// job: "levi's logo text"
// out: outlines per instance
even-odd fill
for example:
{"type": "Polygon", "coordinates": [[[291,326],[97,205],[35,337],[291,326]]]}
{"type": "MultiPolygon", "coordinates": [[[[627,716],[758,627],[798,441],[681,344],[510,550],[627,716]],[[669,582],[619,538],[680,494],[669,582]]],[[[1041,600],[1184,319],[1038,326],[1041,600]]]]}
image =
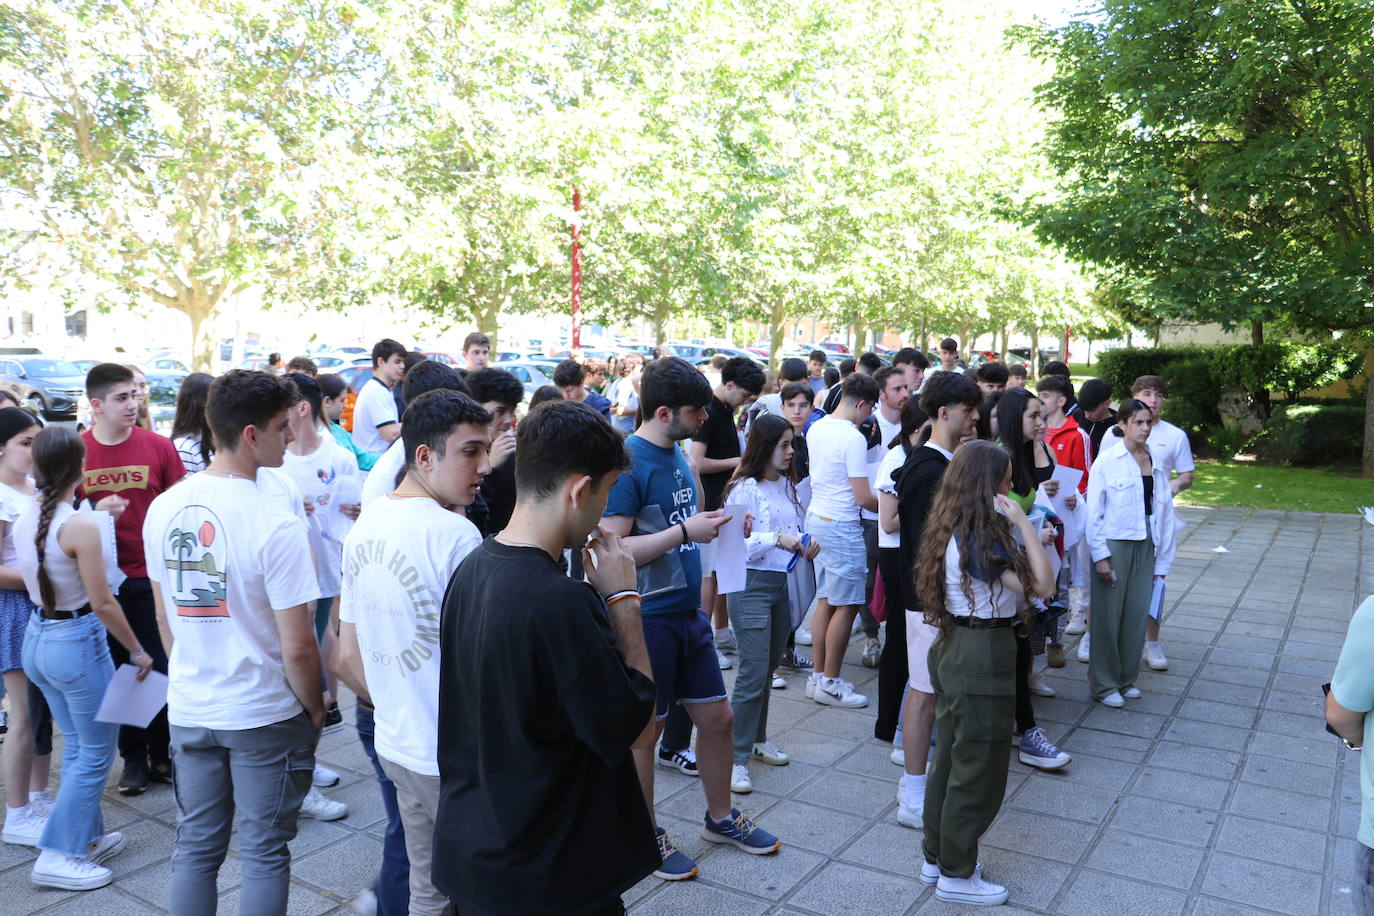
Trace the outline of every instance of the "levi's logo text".
{"type": "Polygon", "coordinates": [[[86,470],[84,474],[84,488],[89,491],[119,491],[129,489],[147,489],[149,474],[149,465],[132,465],[120,467],[109,467],[86,470]]]}
{"type": "Polygon", "coordinates": [[[182,509],[167,528],[162,541],[164,553],[163,565],[169,574],[164,579],[164,586],[170,590],[177,616],[184,618],[226,618],[230,616],[227,606],[227,545],[223,536],[224,526],[211,510],[204,506],[192,505],[182,509]]]}

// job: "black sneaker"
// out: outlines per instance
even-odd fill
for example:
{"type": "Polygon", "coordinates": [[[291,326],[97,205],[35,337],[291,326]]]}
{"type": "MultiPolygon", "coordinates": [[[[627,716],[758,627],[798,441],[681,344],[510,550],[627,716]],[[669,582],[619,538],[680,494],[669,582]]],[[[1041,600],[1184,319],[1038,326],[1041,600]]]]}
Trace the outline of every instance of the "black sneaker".
{"type": "Polygon", "coordinates": [[[148,788],[150,780],[149,766],[145,758],[127,759],[119,783],[119,790],[122,795],[129,796],[141,795],[148,788]]]}
{"type": "Polygon", "coordinates": [[[173,775],[172,766],[170,762],[153,764],[150,769],[150,780],[154,783],[170,785],[173,784],[173,775]]]}
{"type": "Polygon", "coordinates": [[[343,726],[343,718],[336,701],[329,704],[324,720],[322,733],[330,733],[336,731],[343,726]]]}
{"type": "Polygon", "coordinates": [[[678,750],[668,750],[660,746],[657,751],[658,765],[676,769],[688,776],[699,776],[697,761],[694,751],[690,748],[678,750]]]}
{"type": "Polygon", "coordinates": [[[780,666],[798,669],[810,669],[812,666],[812,661],[794,648],[784,653],[779,662],[780,666]]]}
{"type": "Polygon", "coordinates": [[[3,744],[8,730],[8,711],[6,710],[0,709],[0,744],[3,744]]]}

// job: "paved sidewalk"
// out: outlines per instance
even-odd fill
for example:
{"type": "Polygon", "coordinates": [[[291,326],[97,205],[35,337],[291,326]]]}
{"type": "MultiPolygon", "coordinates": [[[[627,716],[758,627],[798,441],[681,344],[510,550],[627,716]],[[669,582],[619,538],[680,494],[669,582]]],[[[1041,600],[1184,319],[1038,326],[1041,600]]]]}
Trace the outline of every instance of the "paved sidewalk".
{"type": "MultiPolygon", "coordinates": [[[[1351,612],[1374,587],[1374,531],[1358,517],[1229,509],[1181,511],[1188,524],[1168,586],[1164,642],[1171,670],[1142,675],[1143,698],[1118,711],[1091,704],[1080,663],[1046,674],[1059,696],[1035,701],[1037,716],[1052,738],[1075,757],[1065,772],[1050,774],[1011,764],[1007,800],[981,851],[986,874],[1011,888],[1011,905],[995,912],[1075,914],[1343,914],[1351,912],[1349,889],[1358,819],[1358,758],[1321,730],[1320,685],[1329,679],[1351,612]]],[[[707,844],[697,838],[704,804],[696,780],[659,768],[657,811],[672,836],[701,866],[700,878],[675,885],[648,878],[626,896],[637,914],[935,914],[965,909],[941,903],[917,881],[919,833],[895,823],[895,787],[900,771],[888,759],[890,748],[871,739],[874,710],[826,709],[804,699],[800,675],[772,697],[773,739],[794,758],[788,767],[753,766],[754,792],[737,803],[783,840],[782,852],[766,859],[707,844]]],[[[0,844],[0,913],[165,913],[174,822],[173,791],[159,785],[140,798],[124,799],[113,789],[117,768],[105,797],[106,826],[129,834],[130,847],[111,861],[117,882],[88,895],[36,889],[27,882],[32,850],[0,844]]],[[[293,849],[292,914],[336,913],[371,880],[380,857],[382,803],[351,725],[323,740],[319,758],[344,776],[327,794],[351,805],[350,816],[335,823],[303,822],[293,849]]],[[[238,912],[238,861],[231,850],[220,877],[221,913],[238,912]]],[[[844,673],[863,693],[876,674],[859,666],[857,643],[844,673]]]]}

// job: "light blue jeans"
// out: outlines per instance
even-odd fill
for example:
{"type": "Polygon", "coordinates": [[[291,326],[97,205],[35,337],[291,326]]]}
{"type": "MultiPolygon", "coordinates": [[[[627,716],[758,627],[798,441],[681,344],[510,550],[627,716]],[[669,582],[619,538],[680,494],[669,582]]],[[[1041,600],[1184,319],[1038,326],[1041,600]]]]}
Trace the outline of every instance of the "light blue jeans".
{"type": "Polygon", "coordinates": [[[22,658],[26,676],[41,690],[64,737],[61,786],[38,847],[54,851],[78,858],[86,857],[88,844],[105,833],[100,799],[115,757],[119,725],[95,721],[95,716],[114,671],[105,628],[94,613],[70,620],[51,620],[32,614],[25,633],[22,658]]]}

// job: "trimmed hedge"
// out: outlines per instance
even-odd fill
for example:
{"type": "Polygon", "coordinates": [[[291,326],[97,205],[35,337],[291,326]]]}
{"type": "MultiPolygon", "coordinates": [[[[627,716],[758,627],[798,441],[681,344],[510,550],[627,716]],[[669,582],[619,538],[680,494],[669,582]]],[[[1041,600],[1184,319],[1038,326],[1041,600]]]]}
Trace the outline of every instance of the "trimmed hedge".
{"type": "Polygon", "coordinates": [[[1312,404],[1291,406],[1282,405],[1276,409],[1268,425],[1255,444],[1256,455],[1262,460],[1285,465],[1326,465],[1360,459],[1364,433],[1365,412],[1363,407],[1355,405],[1312,404]]]}
{"type": "Polygon", "coordinates": [[[1111,385],[1115,396],[1128,397],[1133,380],[1143,375],[1166,376],[1169,364],[1186,361],[1204,360],[1217,387],[1236,387],[1251,392],[1266,390],[1282,392],[1291,400],[1303,392],[1326,387],[1341,379],[1351,379],[1363,372],[1364,356],[1357,348],[1336,344],[1304,344],[1280,342],[1257,345],[1232,345],[1213,347],[1170,347],[1110,350],[1098,356],[1097,375],[1111,385]]]}

